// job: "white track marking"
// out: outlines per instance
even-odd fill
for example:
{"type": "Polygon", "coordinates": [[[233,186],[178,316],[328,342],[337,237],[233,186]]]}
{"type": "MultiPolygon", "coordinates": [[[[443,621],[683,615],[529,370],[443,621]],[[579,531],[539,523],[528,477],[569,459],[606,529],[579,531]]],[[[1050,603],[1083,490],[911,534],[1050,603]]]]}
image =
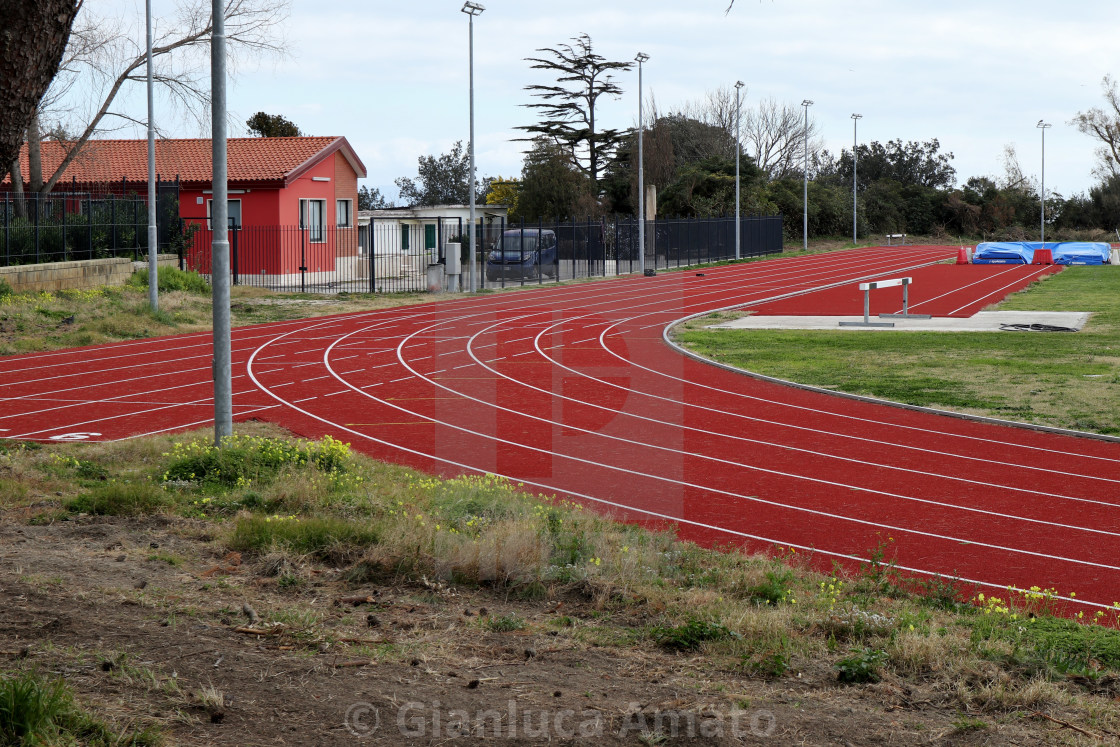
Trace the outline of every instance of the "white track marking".
{"type": "MultiPolygon", "coordinates": [[[[710,493],[768,506],[881,529],[954,542],[967,544],[1081,565],[1112,569],[1109,565],[1091,561],[1052,555],[1022,548],[1017,548],[872,521],[751,496],[610,464],[507,440],[416,412],[383,399],[372,397],[353,384],[343,379],[331,367],[329,357],[333,344],[323,351],[324,366],[342,383],[357,392],[399,411],[488,441],[562,458],[590,466],[680,486],[699,489],[710,493]]],[[[709,457],[714,461],[785,477],[791,477],[834,487],[849,488],[890,497],[907,498],[899,495],[821,479],[805,477],[768,469],[739,464],[709,457]]],[[[999,514],[993,512],[977,511],[989,515],[1048,526],[1055,526],[1050,522],[999,514]]],[[[1065,529],[1112,535],[1116,533],[1076,526],[1060,525],[1065,529]]],[[[671,449],[644,444],[619,437],[610,438],[641,447],[671,451],[671,449]]],[[[430,382],[437,387],[460,394],[442,385],[430,382]]],[[[566,428],[592,433],[567,424],[566,428]]],[[[495,409],[506,409],[482,402],[495,409]]],[[[946,507],[967,510],[954,506],[946,507]]]]}
{"type": "MultiPolygon", "coordinates": [[[[915,469],[882,462],[876,462],[833,454],[812,449],[699,428],[687,426],[596,404],[584,399],[567,396],[529,384],[522,380],[503,373],[479,360],[468,343],[468,352],[479,365],[518,386],[539,392],[547,396],[602,410],[617,416],[627,417],[705,435],[769,447],[804,453],[818,457],[834,459],[870,467],[897,471],[918,475],[963,482],[968,484],[1030,494],[1063,500],[1099,505],[1111,508],[1120,508],[1120,504],[1068,495],[981,481],[949,474],[915,469]]],[[[543,353],[538,344],[537,351],[557,368],[569,371],[589,380],[620,389],[629,393],[646,394],[637,390],[627,388],[587,374],[565,365],[543,353]]],[[[1011,467],[1022,467],[1071,476],[1120,484],[1120,480],[1092,475],[1080,475],[1024,465],[998,463],[1011,467]]],[[[688,403],[682,400],[674,400],[654,395],[646,395],[661,400],[665,400],[683,407],[728,415],[734,414],[688,403]]],[[[570,425],[502,407],[502,409],[536,420],[543,420],[557,426],[575,430],[583,430],[570,425]]],[[[845,435],[801,426],[799,429],[818,435],[837,437],[845,435]]],[[[925,453],[932,453],[927,449],[917,447],[907,447],[925,453]]],[[[771,423],[754,417],[742,416],[747,419],[759,422],[771,423]]],[[[932,502],[938,505],[953,506],[957,504],[932,502]]],[[[493,407],[492,403],[477,399],[480,403],[493,407]]],[[[940,452],[931,452],[944,456],[957,456],[940,452]]],[[[885,445],[895,445],[888,442],[874,442],[885,445]]],[[[590,431],[584,431],[597,435],[605,435],[590,431]]],[[[749,465],[742,465],[748,469],[755,469],[749,465]]],[[[785,424],[772,423],[782,428],[785,424]]],[[[701,458],[707,455],[695,454],[701,458]]],[[[917,497],[911,500],[924,500],[917,497]]],[[[553,326],[565,324],[560,322],[553,326]]]]}
{"type": "MultiPolygon", "coordinates": [[[[172,426],[144,433],[132,434],[116,439],[112,441],[125,441],[175,431],[182,431],[214,423],[212,416],[211,418],[172,426]]],[[[241,417],[255,413],[278,408],[281,405],[275,404],[271,404],[257,407],[237,414],[241,417]]]]}
{"type": "MultiPolygon", "coordinates": [[[[683,400],[655,394],[648,391],[633,389],[589,374],[566,365],[543,351],[548,349],[538,345],[535,350],[554,366],[596,383],[632,394],[719,415],[811,433],[817,435],[846,439],[918,452],[927,454],[1015,468],[1105,482],[1120,484],[1120,479],[1104,477],[1095,474],[1072,472],[1045,467],[974,456],[969,454],[942,451],[900,442],[894,442],[791,423],[766,419],[733,411],[725,410],[687,402],[683,400]]],[[[965,480],[974,484],[987,486],[1002,487],[1012,490],[1023,490],[1016,488],[969,480],[946,474],[925,472],[881,463],[861,462],[870,465],[913,472],[917,474],[928,474],[953,479],[965,480]]],[[[1114,507],[1119,504],[1049,493],[1037,493],[1053,497],[1099,504],[1114,507]]],[[[755,440],[718,432],[699,431],[749,441],[755,440]]],[[[798,450],[798,448],[770,442],[754,441],[766,445],[798,450]]],[[[683,382],[693,386],[706,386],[690,380],[673,377],[675,381],[683,382]]],[[[509,377],[505,377],[522,386],[529,386],[522,381],[509,377]]],[[[630,360],[618,354],[608,350],[614,357],[626,361],[630,360]]],[[[596,406],[582,400],[574,400],[590,406],[596,406]]],[[[556,326],[563,325],[566,321],[558,322],[556,326]]],[[[611,411],[627,414],[623,411],[611,411]]],[[[841,459],[847,458],[836,456],[841,459]]]]}
{"type": "MultiPolygon", "coordinates": [[[[827,550],[745,533],[723,527],[697,522],[681,517],[664,514],[599,498],[564,489],[560,486],[502,473],[491,473],[510,481],[597,503],[601,505],[636,513],[652,518],[665,520],[680,525],[685,525],[773,545],[792,546],[815,553],[864,563],[869,558],[827,550]]],[[[466,472],[483,474],[487,472],[476,467],[377,438],[366,433],[358,431],[294,405],[273,393],[261,382],[255,378],[252,368],[255,351],[248,362],[248,374],[259,388],[277,401],[306,416],[363,440],[381,445],[405,454],[433,460],[466,472]]],[[[981,585],[987,588],[1008,589],[1006,582],[995,582],[959,577],[957,580],[981,585]]],[[[902,570],[937,577],[943,574],[932,570],[909,566],[897,566],[902,570]]],[[[1109,605],[1081,599],[1076,603],[1108,610],[1109,605]]],[[[260,349],[268,346],[267,341],[260,349]]]]}
{"type": "MultiPolygon", "coordinates": [[[[1036,519],[885,491],[771,469],[720,458],[697,452],[688,452],[589,430],[570,424],[532,415],[474,397],[429,379],[425,380],[439,388],[471,400],[483,406],[592,436],[675,454],[681,454],[743,469],[826,485],[856,490],[882,496],[1012,520],[1120,537],[1120,533],[1086,527],[1036,519]]],[[[1114,504],[966,479],[832,455],[827,453],[742,437],[738,439],[769,447],[801,452],[824,458],[833,458],[876,468],[895,469],[920,475],[967,482],[976,485],[1061,499],[1094,503],[1111,508],[1120,508],[1114,504]]],[[[588,405],[619,415],[709,435],[737,438],[714,432],[682,426],[668,422],[595,405],[520,382],[484,364],[471,351],[468,343],[468,351],[480,366],[505,379],[550,397],[588,405]]],[[[424,378],[401,357],[402,364],[419,377],[424,378]]],[[[329,347],[324,355],[326,365],[330,369],[329,347]]],[[[357,389],[340,377],[346,374],[336,374],[336,378],[357,389]]],[[[548,452],[558,456],[569,456],[556,452],[548,452]]],[[[451,422],[437,421],[453,427],[451,422]]]]}

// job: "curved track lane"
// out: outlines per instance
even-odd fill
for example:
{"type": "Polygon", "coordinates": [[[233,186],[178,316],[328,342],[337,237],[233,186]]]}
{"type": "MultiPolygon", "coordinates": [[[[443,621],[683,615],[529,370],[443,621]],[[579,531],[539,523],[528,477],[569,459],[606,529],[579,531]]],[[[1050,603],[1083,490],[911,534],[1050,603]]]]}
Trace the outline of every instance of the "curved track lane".
{"type": "MultiPolygon", "coordinates": [[[[858,250],[703,270],[483,296],[424,306],[235,330],[236,416],[274,420],[308,436],[333,434],[376,456],[443,474],[494,472],[541,491],[571,495],[631,521],[678,524],[682,536],[704,542],[739,542],[756,549],[777,545],[813,551],[821,562],[863,560],[875,546],[888,541],[899,567],[959,577],[996,588],[1055,587],[1090,605],[1110,606],[1120,593],[1120,444],[969,421],[835,397],[743,376],[684,356],[664,345],[663,329],[682,317],[722,308],[825,308],[860,280],[914,273],[948,273],[950,267],[923,269],[956,253],[945,246],[858,250]]],[[[206,423],[209,337],[184,337],[5,360],[0,367],[8,398],[0,403],[0,424],[10,436],[44,438],[86,433],[117,437],[206,423]]],[[[1004,266],[982,273],[963,267],[951,289],[913,286],[911,302],[948,312],[986,303],[1049,269],[1004,266]]]]}

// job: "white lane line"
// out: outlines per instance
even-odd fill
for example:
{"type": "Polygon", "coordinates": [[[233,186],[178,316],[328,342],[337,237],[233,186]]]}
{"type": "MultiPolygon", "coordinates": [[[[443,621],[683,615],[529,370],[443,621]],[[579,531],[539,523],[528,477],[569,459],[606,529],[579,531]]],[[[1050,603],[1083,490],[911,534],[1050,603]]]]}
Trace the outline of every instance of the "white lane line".
{"type": "MultiPolygon", "coordinates": [[[[144,433],[132,434],[116,439],[112,439],[112,441],[125,441],[180,430],[188,430],[195,427],[214,423],[212,416],[211,418],[172,426],[144,433]]],[[[258,407],[254,409],[239,413],[237,414],[242,417],[257,412],[279,408],[281,405],[275,404],[271,404],[258,407]]]]}
{"type": "MultiPolygon", "coordinates": [[[[688,403],[684,400],[656,395],[644,390],[640,391],[600,378],[566,365],[543,352],[543,348],[539,348],[542,356],[556,367],[598,384],[674,404],[683,407],[775,426],[789,428],[818,435],[856,440],[929,454],[1004,466],[1015,469],[1025,469],[1086,479],[1120,484],[1120,480],[1097,475],[1066,472],[1046,467],[999,461],[990,458],[936,451],[923,447],[874,439],[843,433],[769,420],[725,410],[688,403]]],[[[850,461],[865,465],[966,482],[977,485],[1031,493],[1066,500],[1116,507],[1120,504],[1096,500],[972,480],[947,473],[928,472],[889,464],[855,460],[848,457],[794,447],[775,442],[760,441],[732,434],[694,429],[709,436],[713,435],[798,451],[805,451],[814,455],[850,461]]],[[[497,373],[519,385],[544,391],[530,385],[523,381],[497,373]]],[[[636,417],[642,416],[604,408],[611,412],[636,417]]],[[[681,427],[667,421],[653,420],[671,427],[681,427]]],[[[598,406],[584,400],[573,400],[594,407],[598,406]]],[[[558,394],[551,395],[558,398],[571,399],[558,394]]],[[[627,360],[617,354],[613,354],[620,360],[627,360]]]]}
{"type": "MultiPolygon", "coordinates": [[[[56,425],[20,434],[19,438],[26,438],[41,433],[60,430],[71,430],[89,425],[145,415],[170,409],[182,408],[179,404],[147,408],[149,409],[136,411],[70,423],[65,425],[56,425]]],[[[192,404],[203,404],[213,402],[213,396],[196,399],[192,404]]],[[[245,378],[247,374],[234,377],[235,378],[245,378]]],[[[181,426],[176,425],[168,429],[173,430],[181,426]]],[[[238,393],[242,396],[247,393],[238,393]]]]}
{"type": "MultiPolygon", "coordinates": [[[[265,389],[260,382],[255,382],[274,399],[311,418],[358,438],[414,456],[432,459],[446,465],[479,475],[491,474],[520,484],[543,488],[547,491],[647,516],[653,519],[691,526],[701,530],[714,531],[762,543],[768,547],[779,544],[844,560],[867,562],[869,558],[797,543],[729,529],[725,526],[692,521],[684,517],[652,511],[639,507],[616,502],[561,487],[529,478],[505,474],[500,471],[489,471],[433,454],[374,437],[293,405],[265,389]]],[[[989,581],[958,576],[953,579],[987,588],[1004,590],[1008,589],[1007,581],[989,581]]],[[[905,566],[895,566],[900,570],[940,578],[944,577],[944,571],[905,566]]],[[[1084,599],[1076,600],[1076,604],[1110,610],[1113,606],[1084,599]]],[[[252,378],[252,357],[250,357],[249,374],[252,378]]],[[[1012,586],[1013,590],[1022,591],[1028,590],[1012,586]]]]}
{"type": "Polygon", "coordinates": [[[300,403],[313,400],[318,398],[315,396],[311,396],[313,397],[309,397],[292,401],[295,403],[300,403]]]}
{"type": "MultiPolygon", "coordinates": [[[[906,534],[957,543],[966,543],[974,547],[982,547],[1008,553],[1022,555],[1081,566],[1120,571],[1120,567],[1091,561],[1065,557],[1019,548],[1015,548],[914,529],[904,528],[872,521],[837,515],[818,510],[792,506],[714,488],[697,485],[673,478],[650,474],[613,465],[602,464],[589,459],[563,454],[478,433],[467,428],[416,413],[387,401],[370,397],[380,403],[414,416],[437,423],[484,440],[507,445],[557,457],[586,465],[675,485],[682,488],[693,488],[713,494],[769,505],[780,509],[809,514],[884,530],[902,532],[906,534]]],[[[436,455],[419,452],[369,436],[304,410],[299,410],[309,416],[356,435],[400,450],[449,463],[477,472],[477,468],[452,462],[436,455]]],[[[283,399],[257,382],[259,386],[279,401],[286,403],[283,399]]],[[[360,393],[365,393],[340,378],[341,383],[360,393]]],[[[249,361],[248,375],[256,380],[252,370],[253,357],[249,361]]],[[[329,360],[330,347],[323,353],[330,371],[329,360]]],[[[553,489],[563,490],[557,486],[547,486],[553,489]]]]}
{"type": "MultiPolygon", "coordinates": [[[[468,343],[467,351],[484,368],[516,385],[542,393],[547,397],[569,401],[597,408],[619,416],[627,416],[669,427],[763,446],[804,453],[812,456],[846,462],[874,468],[900,471],[921,476],[960,481],[968,484],[1005,490],[1120,509],[1117,504],[1101,501],[975,480],[953,475],[946,475],[887,464],[882,464],[799,447],[740,436],[733,436],[629,413],[549,391],[506,375],[482,362],[475,356],[468,343]]],[[[1069,525],[967,506],[824,480],[817,478],[772,470],[757,466],[714,457],[701,452],[682,452],[690,456],[752,471],[757,471],[834,486],[860,490],[874,494],[945,508],[988,515],[1013,520],[1116,536],[1120,534],[1081,526],[1069,525]]],[[[653,449],[681,453],[677,450],[582,428],[492,404],[432,381],[435,385],[494,409],[518,414],[524,417],[596,436],[653,449]]],[[[574,370],[557,363],[558,368],[574,370]]]]}

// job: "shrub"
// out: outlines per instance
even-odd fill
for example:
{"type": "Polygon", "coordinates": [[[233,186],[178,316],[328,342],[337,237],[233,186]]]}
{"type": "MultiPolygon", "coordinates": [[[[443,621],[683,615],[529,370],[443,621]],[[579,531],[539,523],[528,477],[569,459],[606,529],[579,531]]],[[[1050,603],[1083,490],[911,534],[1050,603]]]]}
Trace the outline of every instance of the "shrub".
{"type": "Polygon", "coordinates": [[[656,626],[651,631],[651,636],[661,648],[673,652],[685,652],[697,650],[702,643],[706,642],[738,637],[738,635],[723,625],[718,623],[693,618],[681,625],[668,627],[656,626]]]}
{"type": "Polygon", "coordinates": [[[165,483],[181,483],[222,488],[246,487],[257,482],[269,483],[287,467],[298,468],[313,465],[320,472],[336,478],[346,474],[349,468],[350,454],[349,445],[327,436],[320,442],[292,441],[268,438],[237,436],[226,437],[220,447],[202,440],[175,444],[167,455],[172,460],[162,476],[165,483]]]}
{"type": "Polygon", "coordinates": [[[73,512],[99,515],[128,516],[147,515],[158,511],[166,505],[168,501],[165,493],[158,487],[148,483],[109,483],[95,487],[88,493],[73,499],[66,504],[66,508],[73,512]]]}
{"type": "Polygon", "coordinates": [[[885,651],[877,649],[863,648],[852,656],[841,660],[834,665],[838,672],[838,679],[842,682],[854,684],[860,683],[877,682],[881,679],[880,669],[886,662],[888,657],[885,651]]]}
{"type": "Polygon", "coordinates": [[[486,626],[491,630],[497,632],[511,632],[525,629],[527,626],[525,619],[513,614],[490,617],[486,621],[486,626]]]}
{"type": "MultiPolygon", "coordinates": [[[[160,266],[158,270],[158,290],[162,292],[181,291],[201,295],[210,295],[211,287],[208,281],[196,272],[180,270],[174,267],[160,266]]],[[[149,284],[149,270],[145,268],[137,271],[129,279],[129,285],[140,288],[147,288],[149,284]]]]}

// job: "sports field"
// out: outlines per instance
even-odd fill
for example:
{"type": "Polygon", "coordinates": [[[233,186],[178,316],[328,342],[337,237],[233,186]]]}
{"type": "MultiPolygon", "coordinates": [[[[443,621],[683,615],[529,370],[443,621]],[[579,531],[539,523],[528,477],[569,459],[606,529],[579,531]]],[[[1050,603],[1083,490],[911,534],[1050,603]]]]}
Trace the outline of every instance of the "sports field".
{"type": "MultiPolygon", "coordinates": [[[[460,299],[405,308],[239,328],[234,331],[234,417],[270,420],[308,437],[330,434],[373,456],[443,475],[484,472],[505,476],[533,491],[566,495],[630,521],[677,524],[683,537],[704,542],[811,552],[820,565],[858,563],[883,546],[900,568],[961,578],[991,589],[1050,587],[1088,607],[1110,607],[1120,596],[1120,566],[1112,551],[1120,534],[1120,443],[966,420],[852,400],[762,381],[691,358],[667,344],[665,331],[680,319],[729,307],[820,314],[845,303],[859,281],[912,275],[911,310],[940,315],[969,314],[1022,287],[1053,267],[1025,266],[960,267],[938,264],[957,255],[953,246],[860,249],[725,267],[460,299]]],[[[206,426],[212,419],[209,335],[186,335],[0,359],[0,436],[48,441],[107,440],[206,426]]],[[[889,288],[872,312],[895,310],[889,288]]]]}

